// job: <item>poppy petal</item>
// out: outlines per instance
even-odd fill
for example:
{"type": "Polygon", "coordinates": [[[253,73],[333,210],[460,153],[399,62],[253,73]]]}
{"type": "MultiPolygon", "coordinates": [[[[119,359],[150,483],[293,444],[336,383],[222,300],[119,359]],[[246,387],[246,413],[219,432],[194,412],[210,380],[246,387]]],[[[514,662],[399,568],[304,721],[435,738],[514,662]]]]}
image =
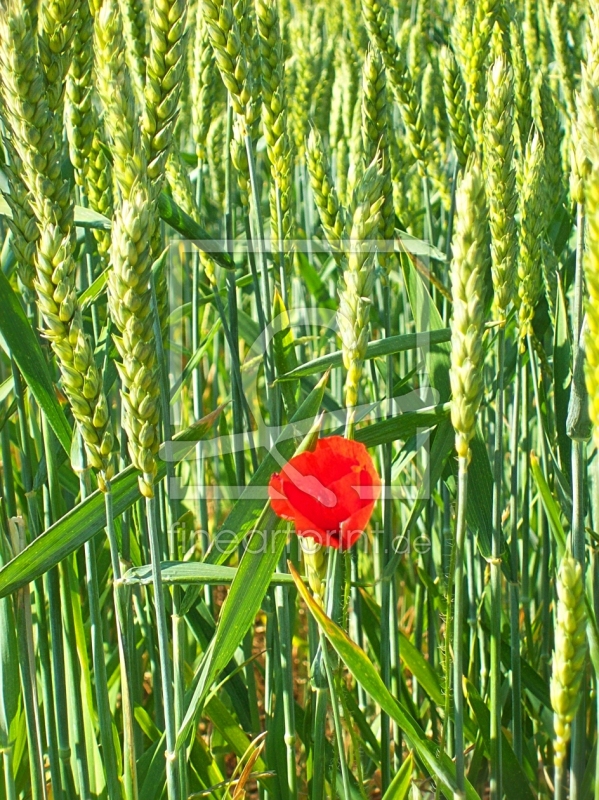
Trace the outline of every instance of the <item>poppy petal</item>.
{"type": "Polygon", "coordinates": [[[329,532],[316,525],[299,511],[295,511],[295,526],[297,535],[311,538],[320,544],[325,545],[329,544],[330,535],[329,532]]]}
{"type": "Polygon", "coordinates": [[[291,506],[301,512],[312,524],[323,529],[337,530],[339,525],[348,515],[347,509],[338,496],[335,489],[330,489],[333,497],[333,504],[324,505],[315,495],[302,491],[295,482],[283,479],[283,490],[291,506]]]}
{"type": "Polygon", "coordinates": [[[349,549],[363,534],[368,524],[374,508],[374,501],[370,501],[369,503],[358,510],[347,519],[341,523],[340,530],[340,537],[342,549],[349,549]]]}
{"type": "Polygon", "coordinates": [[[323,486],[329,486],[333,482],[349,472],[355,463],[355,459],[342,454],[331,452],[328,447],[323,444],[329,440],[320,440],[315,451],[308,451],[293,457],[282,470],[285,477],[296,482],[299,475],[304,476],[312,476],[320,481],[323,486]]]}
{"type": "Polygon", "coordinates": [[[294,519],[295,513],[293,508],[284,494],[281,477],[280,473],[273,473],[270,480],[268,490],[269,497],[273,511],[278,516],[285,519],[294,519]]]}
{"type": "Polygon", "coordinates": [[[371,457],[366,446],[362,443],[355,440],[349,440],[340,436],[332,436],[320,440],[321,448],[318,449],[326,452],[332,462],[338,459],[348,460],[366,470],[373,476],[378,476],[371,457]]]}

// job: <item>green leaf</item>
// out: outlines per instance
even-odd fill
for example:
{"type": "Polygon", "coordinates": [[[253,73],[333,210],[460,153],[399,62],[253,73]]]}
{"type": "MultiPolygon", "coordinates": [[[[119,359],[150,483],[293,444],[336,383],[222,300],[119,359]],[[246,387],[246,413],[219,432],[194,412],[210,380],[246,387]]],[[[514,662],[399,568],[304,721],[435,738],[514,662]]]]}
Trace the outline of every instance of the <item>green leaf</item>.
{"type": "MultiPolygon", "coordinates": [[[[197,584],[226,585],[232,583],[237,574],[237,568],[201,562],[161,562],[162,582],[167,585],[190,585],[197,584]]],[[[122,580],[124,584],[134,584],[148,585],[152,583],[151,564],[129,569],[123,576],[122,580]]],[[[294,584],[291,576],[285,573],[274,573],[271,578],[271,583],[275,585],[294,584]]]]}
{"type": "Polygon", "coordinates": [[[161,738],[152,745],[141,758],[138,763],[139,778],[143,780],[139,796],[147,800],[159,800],[166,780],[166,764],[164,756],[165,733],[161,738]]]}
{"type": "MultiPolygon", "coordinates": [[[[477,534],[477,540],[480,551],[484,558],[489,558],[491,554],[493,478],[486,443],[480,425],[477,425],[476,432],[470,446],[472,456],[468,471],[467,523],[477,534]]],[[[453,466],[457,468],[455,460],[453,466]]]]}
{"type": "Polygon", "coordinates": [[[448,418],[449,412],[449,404],[439,405],[412,412],[406,412],[394,417],[373,424],[369,424],[355,431],[355,439],[363,443],[368,447],[373,447],[400,439],[404,440],[414,435],[420,430],[431,428],[448,418]]]}
{"type": "MultiPolygon", "coordinates": [[[[368,694],[399,726],[422,762],[439,783],[446,797],[450,800],[457,789],[454,765],[449,757],[439,749],[435,743],[428,739],[416,721],[390,693],[366,654],[350,639],[346,633],[329,618],[321,607],[316,603],[293,565],[289,562],[289,568],[299,592],[319,626],[348,669],[368,694]]],[[[471,784],[466,783],[466,800],[480,800],[471,784]]]]}
{"type": "Polygon", "coordinates": [[[181,374],[171,392],[171,396],[170,400],[171,404],[175,403],[178,398],[181,391],[194,370],[201,361],[213,340],[215,335],[220,329],[222,325],[220,317],[214,324],[204,340],[193,354],[185,366],[181,374]]]}
{"type": "Polygon", "coordinates": [[[331,298],[326,285],[316,268],[311,264],[303,253],[297,253],[300,273],[302,277],[309,295],[314,298],[319,308],[328,308],[336,311],[337,305],[335,298],[331,298]]]}
{"type": "Polygon", "coordinates": [[[380,744],[366,716],[360,708],[354,696],[353,692],[346,690],[344,696],[344,702],[350,714],[358,729],[361,739],[361,745],[370,749],[369,755],[380,767],[381,755],[381,751],[380,744]]]}
{"type": "MultiPolygon", "coordinates": [[[[238,758],[243,758],[252,747],[251,741],[241,728],[238,723],[221,700],[215,696],[206,703],[205,712],[238,758]]],[[[268,766],[260,756],[255,760],[253,771],[259,773],[267,772],[268,766]]],[[[266,787],[272,785],[272,779],[267,778],[261,780],[266,787]]]]}
{"type": "Polygon", "coordinates": [[[249,542],[221,611],[216,631],[199,667],[197,682],[177,738],[177,747],[183,746],[214,680],[231,659],[253,622],[270,583],[272,575],[283,551],[287,537],[287,523],[283,529],[282,522],[267,504],[258,522],[255,531],[249,542]]]}
{"type": "MultiPolygon", "coordinates": [[[[445,464],[453,449],[455,435],[451,421],[448,417],[438,425],[432,443],[427,477],[422,482],[418,497],[412,508],[409,518],[403,530],[402,541],[410,535],[428,501],[430,491],[438,482],[442,476],[445,464]]],[[[387,580],[393,576],[402,556],[400,547],[391,557],[384,571],[384,576],[387,580]]]]}
{"type": "Polygon", "coordinates": [[[412,783],[411,776],[414,765],[411,753],[405,760],[391,782],[387,790],[383,796],[383,800],[408,800],[410,790],[412,783]]]}
{"type": "Polygon", "coordinates": [[[10,376],[0,384],[0,403],[4,402],[13,390],[14,384],[12,376],[10,376]]]}
{"type": "Polygon", "coordinates": [[[111,220],[93,209],[80,206],[75,206],[74,220],[77,227],[93,229],[107,230],[111,230],[111,220]]]}
{"type": "Polygon", "coordinates": [[[146,736],[153,742],[159,740],[163,734],[163,732],[159,730],[145,708],[143,706],[136,704],[134,710],[134,716],[140,727],[146,736]]]}
{"type": "Polygon", "coordinates": [[[571,467],[571,455],[572,441],[567,434],[567,421],[572,373],[571,367],[572,359],[567,309],[561,278],[558,277],[558,288],[556,306],[556,317],[553,347],[554,389],[555,423],[562,472],[563,470],[570,479],[571,467]]]}
{"type": "Polygon", "coordinates": [[[240,308],[238,311],[238,318],[239,334],[244,341],[252,348],[261,336],[262,332],[257,322],[240,308]]]}
{"type": "MultiPolygon", "coordinates": [[[[371,359],[386,356],[422,347],[433,346],[449,342],[451,335],[450,329],[441,327],[424,334],[420,333],[414,333],[392,336],[368,343],[365,359],[371,359]]],[[[314,359],[283,375],[279,376],[278,382],[291,380],[322,372],[330,367],[335,368],[343,365],[342,351],[339,350],[314,359]]]]}
{"type": "Polygon", "coordinates": [[[415,237],[405,231],[397,229],[394,234],[399,238],[400,246],[399,250],[403,250],[416,256],[424,256],[442,262],[446,262],[447,258],[445,254],[431,244],[415,237]]]}
{"type": "MultiPolygon", "coordinates": [[[[0,570],[0,599],[44,574],[106,527],[105,498],[100,491],[96,490],[45,531],[14,558],[0,570]]],[[[116,476],[111,482],[113,501],[113,511],[115,519],[137,501],[140,497],[138,482],[139,471],[132,467],[128,467],[116,476]]],[[[190,428],[180,433],[181,438],[192,435],[200,438],[211,430],[215,420],[221,412],[221,407],[190,428]]],[[[166,474],[166,463],[159,462],[156,480],[161,480],[166,474]]]]}
{"type": "Polygon", "coordinates": [[[17,411],[17,402],[14,398],[12,402],[7,408],[0,410],[0,432],[4,427],[9,418],[17,411]]]}
{"type": "Polygon", "coordinates": [[[438,707],[443,708],[445,700],[443,690],[439,682],[439,678],[429,662],[424,657],[421,653],[404,634],[400,630],[400,657],[412,674],[417,680],[419,684],[438,707]]]}
{"type": "MultiPolygon", "coordinates": [[[[273,338],[274,361],[277,375],[282,375],[292,371],[297,368],[297,359],[295,351],[295,344],[286,307],[279,291],[275,290],[273,305],[273,320],[276,324],[277,328],[273,338]]],[[[287,412],[291,416],[297,411],[297,402],[296,397],[299,386],[299,380],[291,382],[286,380],[281,386],[281,391],[287,412]]]]}
{"type": "Polygon", "coordinates": [[[203,228],[181,209],[170,196],[163,192],[158,197],[158,210],[161,218],[180,234],[191,241],[196,247],[209,255],[215,263],[226,269],[235,269],[235,264],[219,242],[212,239],[204,228],[203,228]]]}
{"type": "Polygon", "coordinates": [[[70,454],[72,433],[61,406],[58,401],[47,364],[35,333],[25,315],[18,298],[5,275],[0,271],[0,344],[7,354],[13,358],[33,395],[46,416],[50,424],[66,453],[70,454]]]}
{"type": "MultiPolygon", "coordinates": [[[[15,728],[19,710],[20,686],[18,663],[18,651],[13,602],[11,598],[0,599],[0,747],[8,747],[15,734],[15,728]]],[[[3,541],[0,541],[0,566],[5,562],[3,551],[6,543],[3,536],[3,541]]]]}
{"type": "Polygon", "coordinates": [[[560,509],[551,492],[544,475],[539,461],[535,454],[531,452],[530,459],[530,467],[536,484],[556,542],[558,550],[558,561],[561,560],[566,544],[566,534],[562,522],[560,509]]]}
{"type": "MultiPolygon", "coordinates": [[[[186,713],[177,736],[177,746],[181,746],[187,737],[206,697],[212,683],[231,659],[252,624],[259,609],[286,543],[288,524],[276,516],[269,502],[267,502],[253,528],[253,533],[247,545],[229,592],[221,610],[215,634],[198,668],[196,684],[186,713]]],[[[318,435],[319,425],[313,421],[313,425],[296,450],[296,454],[311,447],[318,435]]],[[[237,529],[229,525],[230,515],[226,523],[234,534],[233,538],[237,539],[237,529]]],[[[222,563],[224,553],[217,553],[215,561],[222,563]]],[[[323,380],[317,396],[325,389],[323,380]]],[[[240,521],[242,528],[246,522],[243,517],[240,521]]],[[[214,552],[213,547],[208,555],[214,552]]]]}
{"type": "Polygon", "coordinates": [[[433,343],[432,338],[427,341],[427,336],[431,337],[434,332],[443,328],[443,321],[435,304],[422,279],[411,262],[407,257],[402,257],[402,264],[405,283],[415,325],[419,335],[419,343],[424,349],[430,385],[439,392],[439,401],[444,402],[450,399],[449,369],[450,363],[450,354],[449,337],[442,343],[433,343]]]}
{"type": "MultiPolygon", "coordinates": [[[[550,710],[552,710],[549,688],[546,682],[524,658],[520,655],[520,668],[523,687],[541,702],[550,710]]],[[[502,636],[501,647],[501,660],[506,670],[511,670],[511,643],[502,636]]],[[[483,627],[486,632],[490,634],[490,628],[486,623],[483,627]]]]}
{"type": "Polygon", "coordinates": [[[94,303],[103,292],[106,286],[107,282],[109,268],[107,268],[98,276],[88,288],[79,295],[79,303],[82,311],[86,309],[94,303]]]}

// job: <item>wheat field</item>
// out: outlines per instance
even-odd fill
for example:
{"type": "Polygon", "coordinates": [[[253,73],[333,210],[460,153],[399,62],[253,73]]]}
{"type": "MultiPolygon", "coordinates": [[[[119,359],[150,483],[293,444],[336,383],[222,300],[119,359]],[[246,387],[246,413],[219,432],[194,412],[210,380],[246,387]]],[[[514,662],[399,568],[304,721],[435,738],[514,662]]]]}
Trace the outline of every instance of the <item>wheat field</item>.
{"type": "Polygon", "coordinates": [[[0,0],[0,800],[333,800],[567,800],[599,800],[599,5],[590,0],[0,0]]]}

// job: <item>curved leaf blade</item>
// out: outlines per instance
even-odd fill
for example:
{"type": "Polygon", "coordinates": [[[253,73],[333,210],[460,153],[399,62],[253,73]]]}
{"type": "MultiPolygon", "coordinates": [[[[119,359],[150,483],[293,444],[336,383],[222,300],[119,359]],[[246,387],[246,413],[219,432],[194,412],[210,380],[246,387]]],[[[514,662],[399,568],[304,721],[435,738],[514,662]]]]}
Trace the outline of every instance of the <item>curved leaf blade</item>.
{"type": "Polygon", "coordinates": [[[0,270],[0,307],[3,311],[0,315],[0,344],[7,354],[13,358],[37,402],[42,409],[66,453],[70,455],[72,432],[57,398],[46,361],[36,336],[24,313],[18,298],[5,275],[0,270]]]}
{"type": "MultiPolygon", "coordinates": [[[[370,359],[387,356],[421,347],[427,347],[446,343],[450,341],[451,333],[449,328],[440,327],[425,333],[417,333],[401,334],[370,342],[368,345],[365,358],[370,359]]],[[[316,358],[278,377],[276,382],[288,381],[322,372],[331,366],[333,368],[343,366],[342,351],[339,350],[316,358]]]]}
{"type": "MultiPolygon", "coordinates": [[[[162,582],[166,585],[192,585],[197,584],[226,585],[232,583],[238,572],[238,568],[200,562],[161,562],[161,568],[162,582]]],[[[131,568],[123,576],[122,580],[124,584],[133,585],[150,585],[152,581],[152,568],[150,564],[145,566],[131,568]]],[[[274,572],[271,578],[271,583],[276,585],[293,584],[293,580],[289,574],[274,572]]]]}

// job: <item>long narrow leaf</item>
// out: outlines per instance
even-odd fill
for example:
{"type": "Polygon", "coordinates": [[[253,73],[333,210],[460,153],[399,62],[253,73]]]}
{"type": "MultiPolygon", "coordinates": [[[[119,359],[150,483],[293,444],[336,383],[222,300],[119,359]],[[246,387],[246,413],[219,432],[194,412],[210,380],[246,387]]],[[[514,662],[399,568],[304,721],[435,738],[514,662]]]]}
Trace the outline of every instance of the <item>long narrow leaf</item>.
{"type": "Polygon", "coordinates": [[[36,336],[24,313],[18,298],[5,275],[0,270],[0,344],[7,354],[13,358],[37,402],[42,409],[66,453],[70,454],[71,440],[71,430],[56,395],[47,364],[36,336]]]}
{"type": "MultiPolygon", "coordinates": [[[[414,333],[398,335],[370,342],[368,345],[365,358],[370,359],[381,357],[411,350],[421,347],[426,347],[449,342],[451,333],[449,328],[441,328],[427,332],[426,334],[414,333]]],[[[343,366],[342,351],[335,351],[312,360],[279,377],[277,381],[286,381],[315,374],[324,371],[329,367],[333,368],[343,366]]]]}
{"type": "MultiPolygon", "coordinates": [[[[197,584],[226,585],[232,583],[237,574],[237,568],[199,562],[161,562],[162,583],[169,585],[192,585],[197,584]]],[[[130,569],[122,576],[123,583],[133,585],[137,584],[148,585],[152,584],[152,574],[150,565],[130,569]]],[[[291,576],[285,573],[274,573],[271,577],[271,583],[275,585],[294,584],[291,576]]]]}

